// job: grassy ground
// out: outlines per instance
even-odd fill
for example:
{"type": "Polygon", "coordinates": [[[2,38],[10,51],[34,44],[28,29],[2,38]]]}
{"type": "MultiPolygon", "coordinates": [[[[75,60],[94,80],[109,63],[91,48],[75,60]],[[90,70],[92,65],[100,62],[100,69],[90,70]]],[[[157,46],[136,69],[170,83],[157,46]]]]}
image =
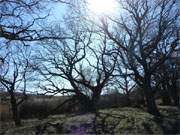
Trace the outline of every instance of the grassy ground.
{"type": "Polygon", "coordinates": [[[127,108],[129,107],[121,108],[114,108],[101,110],[95,114],[91,113],[85,114],[79,114],[59,115],[49,116],[48,118],[41,120],[34,119],[32,120],[27,120],[23,121],[23,127],[15,127],[12,122],[8,123],[4,123],[0,126],[2,127],[1,134],[10,135],[31,135],[40,134],[38,135],[47,134],[70,134],[74,135],[85,134],[177,134],[179,127],[179,118],[180,114],[178,109],[175,107],[164,106],[164,107],[160,106],[160,111],[164,116],[157,118],[147,113],[140,109],[134,108],[127,108]]]}

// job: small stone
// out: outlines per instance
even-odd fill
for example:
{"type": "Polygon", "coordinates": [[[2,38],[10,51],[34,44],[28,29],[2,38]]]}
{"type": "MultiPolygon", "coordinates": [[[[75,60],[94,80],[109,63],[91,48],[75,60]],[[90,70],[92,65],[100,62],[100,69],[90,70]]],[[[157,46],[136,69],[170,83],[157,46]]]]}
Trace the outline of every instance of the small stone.
{"type": "Polygon", "coordinates": [[[56,128],[52,126],[48,126],[46,129],[46,132],[50,134],[55,134],[56,132],[56,128]]]}

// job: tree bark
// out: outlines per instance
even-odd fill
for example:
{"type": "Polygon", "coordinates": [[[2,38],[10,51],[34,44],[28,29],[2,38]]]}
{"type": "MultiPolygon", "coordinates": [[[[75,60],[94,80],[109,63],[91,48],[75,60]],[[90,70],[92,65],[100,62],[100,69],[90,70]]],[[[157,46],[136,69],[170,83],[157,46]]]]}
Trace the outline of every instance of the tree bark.
{"type": "Polygon", "coordinates": [[[97,105],[99,101],[100,97],[100,95],[101,91],[100,93],[98,89],[97,91],[94,91],[93,94],[92,99],[92,103],[93,111],[97,111],[97,105]]]}
{"type": "Polygon", "coordinates": [[[171,101],[170,94],[168,92],[168,87],[166,87],[165,83],[162,87],[161,92],[162,90],[162,96],[161,94],[162,98],[163,105],[171,105],[171,101]]]}
{"type": "Polygon", "coordinates": [[[14,121],[16,126],[20,126],[21,125],[21,121],[19,113],[18,106],[16,102],[16,99],[13,97],[11,97],[11,107],[13,118],[14,121]]]}
{"type": "Polygon", "coordinates": [[[95,112],[97,109],[97,104],[99,100],[100,96],[100,92],[98,91],[94,91],[92,95],[92,98],[89,97],[83,94],[78,95],[77,98],[80,104],[80,111],[85,112],[95,112]]]}
{"type": "Polygon", "coordinates": [[[147,107],[147,111],[151,114],[157,116],[161,115],[160,114],[158,110],[157,106],[155,102],[155,97],[154,99],[153,91],[150,85],[148,84],[146,84],[143,89],[144,91],[146,102],[147,107]]]}
{"type": "Polygon", "coordinates": [[[178,89],[178,86],[176,81],[173,81],[172,83],[172,87],[169,89],[171,89],[171,93],[174,105],[178,107],[180,107],[180,103],[179,105],[180,99],[179,95],[180,93],[178,89]]]}
{"type": "Polygon", "coordinates": [[[77,95],[77,99],[80,104],[80,111],[83,112],[90,112],[92,109],[92,103],[89,97],[83,94],[79,94],[81,95],[77,95]]]}
{"type": "Polygon", "coordinates": [[[131,103],[130,94],[131,93],[127,92],[126,97],[127,101],[127,105],[130,106],[131,106],[131,103]]]}

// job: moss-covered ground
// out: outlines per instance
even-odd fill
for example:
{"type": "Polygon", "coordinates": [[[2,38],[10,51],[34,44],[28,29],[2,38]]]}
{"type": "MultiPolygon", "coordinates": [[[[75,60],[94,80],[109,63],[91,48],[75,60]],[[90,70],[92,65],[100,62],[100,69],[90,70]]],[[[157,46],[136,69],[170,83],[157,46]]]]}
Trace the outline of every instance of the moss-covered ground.
{"type": "Polygon", "coordinates": [[[180,114],[178,108],[174,107],[164,106],[159,107],[162,117],[156,117],[140,109],[127,107],[121,108],[115,108],[100,110],[96,113],[77,114],[59,115],[49,116],[48,118],[41,120],[29,120],[23,121],[23,127],[15,127],[12,125],[8,128],[2,128],[5,129],[1,131],[1,134],[10,135],[25,135],[36,135],[57,134],[55,135],[62,134],[82,135],[87,134],[118,134],[116,135],[123,134],[159,134],[157,135],[166,134],[178,134],[179,124],[179,118],[180,114]]]}

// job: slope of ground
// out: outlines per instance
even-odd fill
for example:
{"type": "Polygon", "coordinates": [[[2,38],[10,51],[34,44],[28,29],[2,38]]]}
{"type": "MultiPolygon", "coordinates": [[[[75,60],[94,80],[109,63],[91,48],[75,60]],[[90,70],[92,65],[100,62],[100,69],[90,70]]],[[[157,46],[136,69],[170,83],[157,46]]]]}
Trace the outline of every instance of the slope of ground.
{"type": "Polygon", "coordinates": [[[116,108],[100,110],[99,112],[95,114],[91,113],[87,114],[80,114],[62,115],[58,115],[50,116],[43,120],[33,120],[24,122],[24,126],[17,128],[9,128],[8,130],[4,130],[1,134],[9,135],[11,134],[16,135],[27,134],[25,135],[46,134],[78,134],[76,135],[83,134],[177,134],[179,127],[179,110],[175,107],[171,107],[165,106],[167,107],[159,107],[164,117],[157,118],[147,113],[142,110],[135,108],[127,108],[129,107],[121,108],[116,108]]]}

